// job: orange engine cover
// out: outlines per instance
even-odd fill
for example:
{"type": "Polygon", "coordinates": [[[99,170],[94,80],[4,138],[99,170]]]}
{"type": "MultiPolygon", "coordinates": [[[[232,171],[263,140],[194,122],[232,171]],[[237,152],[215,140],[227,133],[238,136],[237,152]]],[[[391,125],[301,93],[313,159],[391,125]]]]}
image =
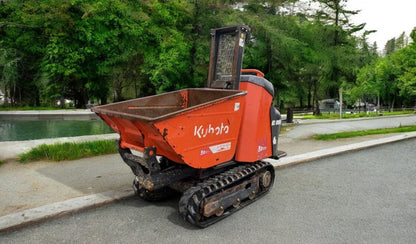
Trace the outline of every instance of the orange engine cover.
{"type": "Polygon", "coordinates": [[[240,82],[239,89],[247,91],[247,95],[245,97],[245,105],[239,135],[235,158],[236,161],[245,162],[254,162],[268,157],[273,156],[273,152],[270,110],[272,105],[273,93],[273,87],[270,82],[261,77],[259,77],[248,75],[243,75],[240,82]]]}

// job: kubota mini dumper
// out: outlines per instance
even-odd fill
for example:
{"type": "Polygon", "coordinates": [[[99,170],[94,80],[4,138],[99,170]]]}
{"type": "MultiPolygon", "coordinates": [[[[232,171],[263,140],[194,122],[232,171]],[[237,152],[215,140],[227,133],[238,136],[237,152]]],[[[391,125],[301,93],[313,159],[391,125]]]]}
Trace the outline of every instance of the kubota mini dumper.
{"type": "Polygon", "coordinates": [[[189,222],[201,227],[205,227],[229,215],[254,201],[269,191],[273,184],[275,175],[273,165],[260,160],[270,157],[278,158],[278,136],[281,124],[280,114],[274,107],[272,103],[274,92],[272,84],[264,78],[259,70],[242,70],[243,51],[246,37],[249,31],[247,26],[241,25],[211,30],[211,45],[210,62],[207,88],[191,88],[92,108],[107,124],[119,134],[118,149],[123,160],[132,170],[135,176],[133,187],[137,195],[147,200],[158,200],[167,196],[173,190],[183,192],[179,204],[179,213],[189,222]]]}

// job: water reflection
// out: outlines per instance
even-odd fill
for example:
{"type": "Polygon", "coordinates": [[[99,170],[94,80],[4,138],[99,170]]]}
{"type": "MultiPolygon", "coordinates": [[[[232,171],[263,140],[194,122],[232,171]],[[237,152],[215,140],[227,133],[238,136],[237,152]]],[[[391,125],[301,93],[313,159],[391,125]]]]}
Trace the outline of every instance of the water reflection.
{"type": "Polygon", "coordinates": [[[0,120],[0,141],[16,141],[38,139],[49,138],[66,137],[88,135],[105,134],[114,132],[110,127],[101,120],[52,120],[48,121],[36,120],[32,121],[20,120],[0,120]]]}

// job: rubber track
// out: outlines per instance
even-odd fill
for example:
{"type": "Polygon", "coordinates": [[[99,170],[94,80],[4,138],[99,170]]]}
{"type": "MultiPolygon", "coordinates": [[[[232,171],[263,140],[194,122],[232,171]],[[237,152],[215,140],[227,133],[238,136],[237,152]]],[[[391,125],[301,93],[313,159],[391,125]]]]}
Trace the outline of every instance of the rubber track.
{"type": "Polygon", "coordinates": [[[271,189],[274,179],[274,167],[270,164],[265,162],[257,161],[259,162],[237,166],[216,176],[212,177],[185,191],[182,196],[179,202],[179,212],[183,218],[192,224],[204,228],[228,216],[238,210],[257,200],[271,189]],[[244,180],[249,178],[265,168],[269,168],[272,170],[273,180],[270,186],[263,191],[259,192],[253,200],[249,200],[242,202],[238,208],[232,208],[219,217],[215,216],[211,216],[210,218],[200,217],[200,205],[204,198],[209,197],[222,190],[232,186],[243,182],[244,180]]]}

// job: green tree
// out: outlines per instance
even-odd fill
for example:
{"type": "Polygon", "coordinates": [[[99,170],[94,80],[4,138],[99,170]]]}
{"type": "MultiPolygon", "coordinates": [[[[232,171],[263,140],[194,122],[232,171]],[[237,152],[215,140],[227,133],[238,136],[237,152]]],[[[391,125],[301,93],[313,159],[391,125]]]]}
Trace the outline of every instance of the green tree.
{"type": "Polygon", "coordinates": [[[145,30],[145,23],[148,16],[142,11],[142,5],[134,1],[113,1],[92,1],[87,4],[82,4],[77,8],[81,9],[83,14],[76,31],[81,34],[79,40],[83,45],[87,54],[84,67],[85,77],[85,85],[89,97],[100,100],[102,104],[106,103],[110,87],[114,90],[114,101],[123,100],[122,89],[134,83],[135,92],[137,95],[139,88],[137,85],[142,57],[142,51],[145,47],[144,43],[145,30]]]}
{"type": "Polygon", "coordinates": [[[263,71],[268,79],[273,83],[277,90],[277,102],[281,107],[288,106],[293,106],[298,102],[303,106],[304,98],[306,93],[303,85],[299,85],[304,82],[302,67],[305,63],[311,50],[307,43],[302,39],[305,34],[297,16],[283,12],[283,6],[290,1],[267,1],[268,4],[261,5],[252,1],[245,5],[243,11],[239,13],[240,18],[252,28],[252,37],[248,43],[245,52],[245,67],[257,68],[263,71]]]}
{"type": "Polygon", "coordinates": [[[150,83],[155,87],[157,93],[179,89],[188,86],[191,80],[189,70],[191,64],[190,55],[189,56],[191,46],[188,39],[190,28],[191,16],[187,9],[187,1],[171,1],[167,3],[162,3],[158,1],[150,1],[145,11],[148,15],[149,19],[145,24],[146,30],[144,44],[146,48],[143,53],[144,57],[144,62],[141,71],[148,75],[150,83]]]}
{"type": "Polygon", "coordinates": [[[10,100],[13,105],[25,105],[23,104],[39,105],[39,95],[33,78],[36,77],[39,66],[43,40],[40,34],[41,32],[36,19],[29,21],[23,10],[23,4],[12,1],[0,1],[0,52],[1,59],[0,64],[2,88],[8,98],[6,101],[10,100]]]}
{"type": "Polygon", "coordinates": [[[396,50],[396,40],[397,39],[393,38],[389,40],[388,40],[386,44],[385,43],[384,51],[384,55],[386,56],[391,54],[395,52],[396,50]]]}
{"type": "Polygon", "coordinates": [[[328,96],[335,97],[338,93],[338,89],[343,82],[351,82],[355,81],[354,68],[358,64],[356,59],[357,55],[357,44],[356,39],[351,35],[363,29],[366,24],[354,25],[350,22],[350,16],[357,14],[360,11],[355,11],[347,10],[345,4],[348,0],[317,0],[316,2],[321,3],[321,9],[316,14],[318,20],[326,24],[327,34],[326,38],[332,41],[330,42],[327,50],[329,61],[324,67],[325,73],[325,87],[328,92],[328,96]]]}
{"type": "MultiPolygon", "coordinates": [[[[305,106],[318,108],[319,99],[336,96],[339,86],[354,88],[354,81],[360,67],[371,62],[376,55],[376,46],[367,44],[368,31],[359,39],[352,35],[364,25],[351,26],[348,17],[358,12],[345,10],[345,0],[324,0],[304,2],[294,0],[246,1],[215,0],[133,1],[110,0],[106,1],[81,0],[41,0],[37,1],[0,1],[0,63],[1,85],[14,104],[55,104],[57,100],[72,99],[77,107],[83,107],[90,100],[106,104],[108,99],[115,101],[190,87],[199,87],[205,85],[208,69],[210,44],[209,29],[245,23],[252,28],[252,34],[245,49],[244,67],[257,68],[263,71],[276,88],[278,97],[277,102],[282,106],[305,106]],[[311,7],[313,2],[318,2],[320,7],[317,12],[311,7]]],[[[410,78],[412,71],[403,69],[406,65],[400,56],[390,62],[398,67],[400,71],[406,72],[407,76],[401,76],[398,72],[396,78],[407,87],[404,91],[397,87],[397,99],[411,92],[412,83],[410,78]]],[[[377,74],[378,80],[386,80],[383,75],[377,74]]],[[[403,51],[402,56],[411,55],[403,51]]]]}
{"type": "Polygon", "coordinates": [[[231,1],[205,0],[188,0],[188,7],[191,19],[191,28],[187,39],[190,45],[190,57],[191,65],[189,68],[189,73],[192,80],[192,86],[197,87],[201,87],[206,85],[209,67],[210,45],[210,29],[217,28],[229,25],[241,24],[242,22],[233,17],[234,21],[228,22],[227,21],[226,17],[231,15],[235,12],[230,4],[226,3],[231,1]]]}
{"type": "MultiPolygon", "coordinates": [[[[377,98],[379,104],[387,105],[391,109],[399,105],[404,106],[414,106],[414,102],[416,101],[416,68],[416,48],[413,42],[399,49],[400,45],[393,45],[396,41],[393,37],[386,46],[386,50],[390,50],[386,56],[378,59],[360,70],[357,80],[357,87],[352,88],[352,94],[355,94],[355,98],[365,99],[363,100],[377,98]]],[[[402,34],[399,39],[407,39],[402,34]]],[[[413,30],[411,36],[416,37],[413,30]]]]}
{"type": "Polygon", "coordinates": [[[401,98],[403,105],[415,106],[416,96],[416,43],[415,45],[416,37],[416,28],[412,30],[411,37],[413,42],[394,53],[391,58],[392,58],[393,65],[399,69],[398,76],[396,80],[400,98],[401,98]]]}
{"type": "Polygon", "coordinates": [[[381,87],[379,87],[379,83],[377,82],[376,71],[375,69],[376,67],[375,63],[378,61],[373,61],[373,63],[367,65],[361,68],[357,76],[357,80],[355,86],[354,86],[347,90],[348,98],[353,103],[360,102],[366,102],[370,99],[377,99],[378,102],[382,91],[381,87]]]}
{"type": "Polygon", "coordinates": [[[17,49],[0,49],[0,87],[4,94],[4,98],[5,104],[9,104],[8,103],[10,99],[12,104],[16,103],[15,102],[15,96],[13,96],[16,92],[18,76],[18,64],[20,59],[17,55],[17,49]]]}

